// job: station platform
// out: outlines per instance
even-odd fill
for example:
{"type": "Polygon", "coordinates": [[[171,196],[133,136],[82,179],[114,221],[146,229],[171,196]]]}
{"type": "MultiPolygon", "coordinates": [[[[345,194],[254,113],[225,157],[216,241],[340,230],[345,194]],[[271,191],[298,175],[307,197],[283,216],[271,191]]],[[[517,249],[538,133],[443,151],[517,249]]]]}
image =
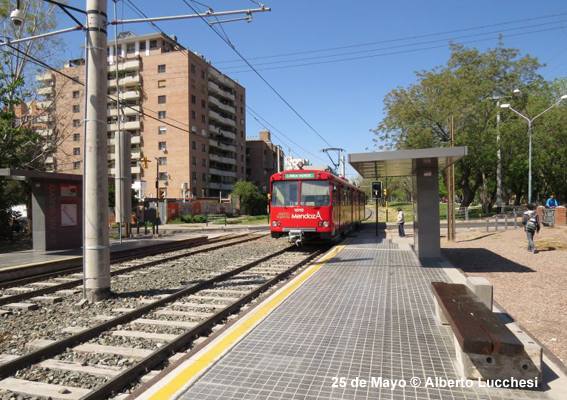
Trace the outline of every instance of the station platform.
{"type": "Polygon", "coordinates": [[[443,387],[442,380],[460,380],[455,364],[455,354],[452,334],[449,327],[440,325],[436,317],[430,281],[454,281],[461,274],[445,260],[433,261],[425,265],[421,264],[411,248],[412,238],[399,238],[383,231],[376,238],[373,225],[357,232],[299,275],[208,345],[164,375],[149,383],[149,389],[143,393],[129,396],[138,400],[192,399],[207,400],[249,399],[460,399],[565,399],[565,377],[551,368],[545,357],[544,381],[540,388],[533,390],[506,389],[489,387],[443,387]],[[426,385],[428,378],[436,382],[432,387],[426,385]],[[366,380],[364,388],[359,380],[366,380]],[[391,385],[384,386],[386,379],[391,385]]]}

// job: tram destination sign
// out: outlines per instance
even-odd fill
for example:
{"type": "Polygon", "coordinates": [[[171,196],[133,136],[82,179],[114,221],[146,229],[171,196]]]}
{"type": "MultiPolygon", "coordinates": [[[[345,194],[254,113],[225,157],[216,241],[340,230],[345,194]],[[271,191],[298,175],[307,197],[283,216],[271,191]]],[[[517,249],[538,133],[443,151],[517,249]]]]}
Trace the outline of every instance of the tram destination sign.
{"type": "Polygon", "coordinates": [[[315,177],[315,173],[286,173],[288,174],[284,174],[284,178],[287,179],[314,179],[315,177]]]}

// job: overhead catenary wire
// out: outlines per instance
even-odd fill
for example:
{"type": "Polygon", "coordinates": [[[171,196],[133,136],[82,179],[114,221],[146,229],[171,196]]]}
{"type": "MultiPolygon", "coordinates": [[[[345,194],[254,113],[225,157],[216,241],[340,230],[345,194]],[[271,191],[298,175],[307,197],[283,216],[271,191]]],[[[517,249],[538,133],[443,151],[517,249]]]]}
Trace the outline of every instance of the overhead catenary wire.
{"type": "MultiPolygon", "coordinates": [[[[219,32],[209,25],[205,19],[201,16],[200,18],[241,58],[271,90],[291,109],[293,113],[301,119],[310,129],[313,132],[324,142],[331,147],[332,146],[302,115],[281,95],[250,63],[236,48],[232,43],[224,38],[219,32]]],[[[187,0],[182,0],[193,12],[198,13],[196,9],[187,2],[187,0]]]]}

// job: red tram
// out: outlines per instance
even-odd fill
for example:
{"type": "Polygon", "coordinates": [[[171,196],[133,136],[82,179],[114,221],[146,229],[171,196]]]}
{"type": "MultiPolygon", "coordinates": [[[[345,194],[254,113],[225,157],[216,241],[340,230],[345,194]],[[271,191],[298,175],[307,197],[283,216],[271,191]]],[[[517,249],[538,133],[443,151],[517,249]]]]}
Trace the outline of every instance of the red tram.
{"type": "Polygon", "coordinates": [[[364,193],[361,189],[338,177],[328,172],[313,170],[294,170],[279,173],[272,175],[270,181],[271,196],[270,209],[270,224],[272,237],[276,238],[288,235],[290,242],[299,245],[306,241],[319,240],[331,240],[353,229],[364,219],[366,198],[364,193]]]}

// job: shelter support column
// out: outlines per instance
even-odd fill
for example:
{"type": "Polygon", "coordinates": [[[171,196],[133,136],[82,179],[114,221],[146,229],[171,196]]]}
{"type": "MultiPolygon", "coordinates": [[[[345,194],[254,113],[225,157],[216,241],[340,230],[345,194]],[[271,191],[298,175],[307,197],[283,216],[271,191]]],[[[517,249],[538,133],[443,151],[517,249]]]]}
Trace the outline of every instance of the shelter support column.
{"type": "Polygon", "coordinates": [[[432,258],[438,258],[441,256],[440,247],[439,199],[438,159],[436,158],[413,159],[414,169],[413,179],[414,223],[414,249],[420,260],[432,258]]]}

